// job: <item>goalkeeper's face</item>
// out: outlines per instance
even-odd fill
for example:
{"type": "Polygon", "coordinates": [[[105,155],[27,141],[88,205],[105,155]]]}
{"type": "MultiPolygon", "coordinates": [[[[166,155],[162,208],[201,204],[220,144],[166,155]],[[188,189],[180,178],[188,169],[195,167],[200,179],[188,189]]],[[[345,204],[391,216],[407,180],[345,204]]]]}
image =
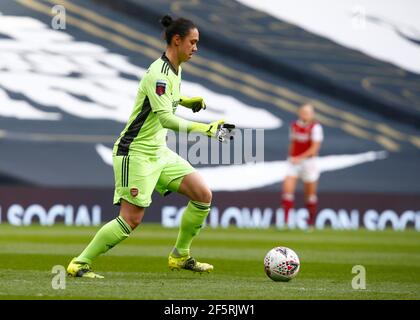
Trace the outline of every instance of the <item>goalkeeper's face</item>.
{"type": "Polygon", "coordinates": [[[180,39],[180,42],[178,48],[178,55],[179,59],[181,62],[185,62],[191,59],[192,55],[198,50],[197,45],[197,44],[199,40],[199,33],[197,29],[193,27],[185,37],[180,39]]]}

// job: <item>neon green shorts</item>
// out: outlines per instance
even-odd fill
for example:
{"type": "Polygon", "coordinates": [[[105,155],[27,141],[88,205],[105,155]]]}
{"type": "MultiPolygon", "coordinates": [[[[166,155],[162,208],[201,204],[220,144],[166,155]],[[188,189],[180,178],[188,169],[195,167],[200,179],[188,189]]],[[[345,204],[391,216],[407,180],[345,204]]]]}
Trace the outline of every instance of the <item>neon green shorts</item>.
{"type": "Polygon", "coordinates": [[[119,205],[122,199],[141,207],[149,207],[152,201],[151,198],[153,190],[156,189],[161,195],[165,195],[170,192],[177,192],[182,179],[180,178],[196,171],[189,163],[177,154],[168,148],[166,148],[156,157],[140,156],[136,155],[120,156],[113,155],[113,163],[115,182],[115,187],[113,203],[119,205]]]}

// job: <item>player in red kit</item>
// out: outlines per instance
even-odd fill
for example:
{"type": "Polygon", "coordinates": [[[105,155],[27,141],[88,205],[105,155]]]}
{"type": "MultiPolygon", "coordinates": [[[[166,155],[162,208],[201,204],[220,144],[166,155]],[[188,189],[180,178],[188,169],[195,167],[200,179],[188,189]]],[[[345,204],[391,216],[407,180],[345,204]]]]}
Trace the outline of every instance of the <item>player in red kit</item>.
{"type": "Polygon", "coordinates": [[[313,106],[309,104],[305,104],[299,108],[298,115],[299,119],[291,124],[290,131],[290,141],[288,157],[288,167],[285,179],[283,184],[282,201],[282,205],[285,215],[285,223],[288,223],[289,212],[294,206],[294,195],[298,178],[302,179],[304,183],[304,189],[305,205],[309,214],[308,224],[311,228],[314,224],[317,211],[317,185],[320,173],[317,167],[316,158],[319,152],[320,147],[323,140],[323,130],[321,125],[315,121],[315,112],[313,106]]]}

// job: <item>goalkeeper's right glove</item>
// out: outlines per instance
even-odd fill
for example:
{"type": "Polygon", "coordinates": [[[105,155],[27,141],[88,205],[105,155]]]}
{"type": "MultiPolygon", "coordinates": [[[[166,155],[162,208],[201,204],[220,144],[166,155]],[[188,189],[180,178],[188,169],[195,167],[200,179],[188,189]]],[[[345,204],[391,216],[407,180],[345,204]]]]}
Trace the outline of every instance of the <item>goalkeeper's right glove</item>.
{"type": "Polygon", "coordinates": [[[232,130],[235,128],[235,125],[231,124],[222,124],[218,126],[216,134],[216,138],[221,142],[225,142],[227,140],[233,140],[234,138],[235,131],[232,130]]]}
{"type": "Polygon", "coordinates": [[[193,126],[191,131],[195,131],[200,132],[209,136],[217,139],[221,142],[223,142],[227,140],[228,139],[232,140],[233,139],[234,131],[232,131],[235,127],[235,125],[231,124],[225,124],[225,122],[222,118],[222,120],[218,120],[210,123],[210,124],[195,123],[193,126]]]}

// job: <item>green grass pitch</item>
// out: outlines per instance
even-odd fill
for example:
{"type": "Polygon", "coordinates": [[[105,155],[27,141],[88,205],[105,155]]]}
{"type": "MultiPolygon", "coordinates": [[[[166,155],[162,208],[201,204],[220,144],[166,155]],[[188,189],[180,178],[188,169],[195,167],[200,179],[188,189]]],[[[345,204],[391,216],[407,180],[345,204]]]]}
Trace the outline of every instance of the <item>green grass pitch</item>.
{"type": "Polygon", "coordinates": [[[371,232],[365,230],[351,231],[315,230],[315,232],[242,229],[203,229],[193,244],[193,255],[200,260],[212,263],[215,267],[214,273],[199,275],[188,271],[170,272],[167,267],[167,256],[177,236],[177,229],[166,229],[156,225],[141,225],[127,240],[96,260],[94,270],[104,275],[106,279],[65,278],[65,290],[52,289],[52,266],[57,265],[67,266],[68,262],[82,250],[98,228],[88,227],[42,226],[14,227],[3,224],[0,228],[0,299],[420,299],[420,233],[412,230],[401,232],[389,231],[371,232]],[[273,282],[264,274],[263,259],[268,250],[279,245],[290,247],[297,252],[301,260],[301,270],[297,277],[288,283],[273,282]],[[366,269],[366,290],[352,290],[353,265],[363,265],[366,269]]]}

